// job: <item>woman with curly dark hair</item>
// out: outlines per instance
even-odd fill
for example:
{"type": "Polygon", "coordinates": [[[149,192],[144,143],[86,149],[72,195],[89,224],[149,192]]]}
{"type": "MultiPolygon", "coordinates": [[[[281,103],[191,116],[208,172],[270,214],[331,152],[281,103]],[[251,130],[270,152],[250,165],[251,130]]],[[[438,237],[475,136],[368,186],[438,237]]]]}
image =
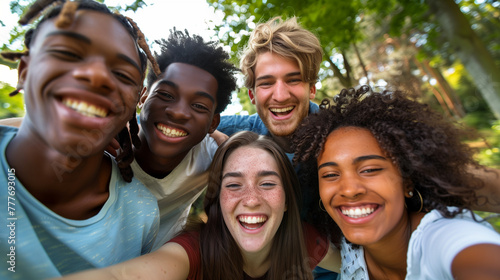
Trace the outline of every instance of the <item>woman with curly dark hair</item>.
{"type": "Polygon", "coordinates": [[[425,105],[399,91],[377,93],[364,86],[357,90],[344,90],[331,101],[323,100],[319,114],[308,116],[294,136],[295,160],[307,166],[310,174],[310,187],[317,189],[320,206],[325,212],[317,219],[319,226],[328,232],[333,242],[341,245],[342,259],[341,279],[499,279],[500,237],[488,224],[472,214],[470,208],[477,203],[476,190],[482,187],[482,182],[467,171],[470,166],[480,167],[473,159],[473,151],[460,141],[464,132],[425,105]]]}

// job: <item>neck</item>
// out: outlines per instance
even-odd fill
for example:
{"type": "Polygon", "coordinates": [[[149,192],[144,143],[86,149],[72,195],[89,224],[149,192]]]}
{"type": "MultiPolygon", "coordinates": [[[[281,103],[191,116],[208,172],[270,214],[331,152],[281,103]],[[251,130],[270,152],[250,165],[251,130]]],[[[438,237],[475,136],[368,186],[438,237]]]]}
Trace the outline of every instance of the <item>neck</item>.
{"type": "Polygon", "coordinates": [[[253,278],[261,277],[269,270],[270,266],[269,251],[267,254],[259,253],[243,253],[244,266],[243,267],[244,272],[249,276],[253,278]]]}
{"type": "Polygon", "coordinates": [[[139,150],[134,147],[134,157],[137,162],[144,172],[155,178],[161,179],[168,175],[181,162],[184,157],[172,158],[165,157],[161,157],[156,153],[152,152],[146,139],[142,131],[139,135],[142,144],[139,150]]]}
{"type": "Polygon", "coordinates": [[[104,151],[97,152],[90,156],[85,156],[72,155],[58,151],[28,131],[21,129],[9,144],[6,150],[6,157],[10,166],[15,169],[17,179],[21,182],[26,190],[38,200],[54,212],[66,218],[83,219],[97,212],[106,200],[109,193],[109,180],[111,173],[111,161],[105,159],[104,151]],[[74,207],[75,203],[80,203],[85,199],[87,204],[80,208],[74,207]]]}
{"type": "Polygon", "coordinates": [[[287,153],[292,153],[291,144],[291,137],[289,136],[278,136],[271,134],[272,139],[287,153]]]}
{"type": "Polygon", "coordinates": [[[402,219],[401,223],[397,226],[395,230],[378,242],[374,244],[363,246],[364,250],[364,255],[370,277],[370,279],[404,279],[406,275],[408,246],[411,235],[418,225],[422,216],[419,218],[412,214],[405,214],[402,219]]]}

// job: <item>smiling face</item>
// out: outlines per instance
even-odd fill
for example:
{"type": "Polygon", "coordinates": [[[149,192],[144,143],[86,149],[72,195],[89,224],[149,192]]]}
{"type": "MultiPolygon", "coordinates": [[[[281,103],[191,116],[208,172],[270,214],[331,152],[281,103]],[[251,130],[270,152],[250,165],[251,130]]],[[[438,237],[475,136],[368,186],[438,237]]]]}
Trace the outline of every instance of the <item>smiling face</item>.
{"type": "Polygon", "coordinates": [[[236,242],[243,253],[254,253],[268,255],[271,247],[272,241],[282,221],[286,206],[286,199],[284,190],[276,161],[269,152],[258,148],[245,146],[238,148],[231,153],[227,159],[222,174],[222,181],[220,195],[220,204],[225,224],[236,242]]]}
{"type": "Polygon", "coordinates": [[[326,210],[339,226],[347,239],[353,243],[365,246],[369,246],[378,242],[389,239],[402,233],[407,229],[408,219],[404,205],[404,198],[406,191],[403,187],[402,178],[398,168],[388,159],[371,132],[363,128],[349,127],[335,129],[327,138],[323,150],[318,158],[318,175],[320,196],[326,210]]]}
{"type": "Polygon", "coordinates": [[[298,64],[294,61],[286,59],[276,54],[269,52],[258,54],[255,70],[255,75],[256,79],[254,92],[250,92],[250,97],[257,110],[258,114],[270,132],[276,136],[287,136],[293,133],[303,119],[308,115],[309,109],[309,100],[314,98],[316,91],[315,87],[303,81],[298,64]]]}
{"type": "Polygon", "coordinates": [[[171,63],[143,97],[141,97],[141,104],[144,102],[141,113],[141,138],[145,138],[150,151],[156,156],[166,158],[171,161],[180,162],[193,146],[199,143],[209,132],[213,132],[219,123],[219,114],[215,114],[218,84],[214,76],[202,69],[185,63],[171,63]]]}
{"type": "Polygon", "coordinates": [[[122,25],[110,15],[85,10],[76,12],[74,22],[67,28],[57,28],[54,24],[54,19],[42,23],[30,48],[29,56],[22,58],[19,69],[19,79],[24,85],[27,116],[25,120],[26,125],[35,136],[62,153],[84,156],[94,153],[102,153],[104,148],[134,114],[140,91],[142,87],[143,76],[139,66],[140,62],[138,50],[133,39],[122,25]]]}

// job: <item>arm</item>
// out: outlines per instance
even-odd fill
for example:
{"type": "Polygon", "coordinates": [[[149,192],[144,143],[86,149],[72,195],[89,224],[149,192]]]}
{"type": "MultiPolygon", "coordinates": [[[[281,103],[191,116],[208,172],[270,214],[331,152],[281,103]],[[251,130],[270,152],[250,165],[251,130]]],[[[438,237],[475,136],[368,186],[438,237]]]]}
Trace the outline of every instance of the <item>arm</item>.
{"type": "Polygon", "coordinates": [[[474,205],[473,210],[485,211],[490,212],[500,213],[500,170],[491,168],[481,169],[471,168],[470,173],[474,175],[480,179],[484,182],[484,187],[478,190],[476,194],[479,198],[479,205],[474,205]],[[487,203],[485,203],[485,198],[487,198],[487,203]]]}
{"type": "Polygon", "coordinates": [[[500,257],[500,246],[492,244],[478,244],[464,249],[455,257],[452,263],[452,273],[455,279],[460,280],[474,280],[479,279],[483,280],[496,279],[500,279],[500,267],[499,263],[500,257]]]}
{"type": "Polygon", "coordinates": [[[215,130],[214,132],[209,135],[216,141],[216,142],[219,146],[226,140],[229,138],[228,135],[225,134],[218,130],[215,130]]]}
{"type": "Polygon", "coordinates": [[[0,119],[0,125],[8,126],[19,127],[20,127],[21,123],[22,123],[23,117],[16,117],[18,118],[14,118],[0,119]]]}
{"type": "Polygon", "coordinates": [[[67,276],[62,278],[67,280],[90,279],[146,279],[186,280],[189,274],[189,259],[186,250],[177,243],[171,242],[164,245],[156,251],[130,260],[128,261],[105,268],[85,271],[67,276]]]}
{"type": "Polygon", "coordinates": [[[335,272],[340,273],[341,265],[341,257],[339,249],[338,249],[332,244],[331,244],[326,255],[325,256],[318,265],[318,266],[331,271],[335,272]]]}

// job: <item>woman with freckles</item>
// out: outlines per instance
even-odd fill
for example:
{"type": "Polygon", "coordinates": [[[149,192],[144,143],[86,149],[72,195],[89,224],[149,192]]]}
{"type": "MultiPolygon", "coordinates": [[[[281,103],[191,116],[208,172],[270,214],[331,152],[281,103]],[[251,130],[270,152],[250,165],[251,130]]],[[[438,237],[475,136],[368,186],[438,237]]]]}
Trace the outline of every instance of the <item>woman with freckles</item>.
{"type": "Polygon", "coordinates": [[[476,190],[482,187],[482,182],[466,172],[470,166],[482,168],[473,158],[473,151],[460,141],[465,133],[426,106],[399,91],[376,93],[366,86],[356,90],[344,90],[331,101],[324,100],[319,113],[308,117],[294,136],[295,160],[308,166],[311,179],[311,185],[316,188],[323,214],[323,230],[328,231],[333,242],[341,244],[342,264],[341,279],[500,279],[500,235],[486,222],[471,212],[470,207],[485,197],[476,197],[476,190]]]}
{"type": "Polygon", "coordinates": [[[313,279],[311,269],[318,265],[338,272],[340,260],[339,252],[331,248],[325,237],[321,236],[314,228],[301,222],[297,202],[300,194],[297,177],[291,164],[286,155],[276,143],[265,136],[260,136],[255,133],[246,131],[235,134],[220,146],[215,155],[209,171],[210,175],[204,206],[208,218],[206,223],[191,221],[182,233],[168,242],[156,251],[129,261],[103,269],[84,272],[67,277],[71,279],[203,279],[313,279]]]}

